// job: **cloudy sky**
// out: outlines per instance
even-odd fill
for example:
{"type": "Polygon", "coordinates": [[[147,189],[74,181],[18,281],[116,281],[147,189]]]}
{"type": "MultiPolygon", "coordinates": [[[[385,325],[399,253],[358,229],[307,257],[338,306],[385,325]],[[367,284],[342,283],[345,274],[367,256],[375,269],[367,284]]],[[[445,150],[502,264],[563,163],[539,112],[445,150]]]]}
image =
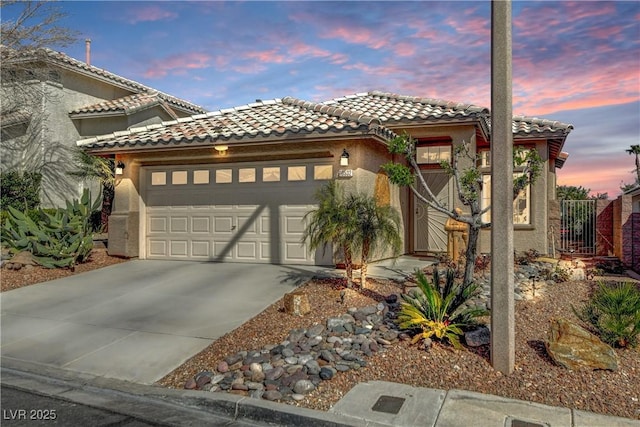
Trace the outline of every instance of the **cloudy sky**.
{"type": "MultiPolygon", "coordinates": [[[[84,59],[84,38],[92,38],[92,64],[213,110],[236,106],[260,100],[291,96],[317,102],[353,93],[376,90],[490,106],[490,2],[419,1],[403,2],[225,2],[98,1],[59,3],[68,16],[62,23],[79,32],[80,42],[61,50],[77,59],[84,59]]],[[[513,1],[513,113],[564,121],[575,126],[564,148],[571,156],[559,174],[559,184],[583,186],[597,192],[617,196],[621,182],[633,182],[634,159],[624,151],[640,141],[640,2],[552,1],[513,1]]]]}

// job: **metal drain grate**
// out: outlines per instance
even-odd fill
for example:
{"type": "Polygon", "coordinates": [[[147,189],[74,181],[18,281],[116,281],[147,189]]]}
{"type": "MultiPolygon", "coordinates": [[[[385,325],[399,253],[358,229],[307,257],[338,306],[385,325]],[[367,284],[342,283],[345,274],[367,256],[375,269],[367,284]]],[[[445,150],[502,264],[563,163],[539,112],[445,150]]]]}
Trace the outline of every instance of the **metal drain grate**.
{"type": "Polygon", "coordinates": [[[393,414],[398,414],[406,399],[402,398],[382,395],[375,403],[372,408],[373,411],[386,413],[393,414]]]}
{"type": "Polygon", "coordinates": [[[509,417],[508,416],[506,424],[505,422],[505,427],[549,427],[548,423],[543,423],[532,421],[523,420],[509,417]]]}

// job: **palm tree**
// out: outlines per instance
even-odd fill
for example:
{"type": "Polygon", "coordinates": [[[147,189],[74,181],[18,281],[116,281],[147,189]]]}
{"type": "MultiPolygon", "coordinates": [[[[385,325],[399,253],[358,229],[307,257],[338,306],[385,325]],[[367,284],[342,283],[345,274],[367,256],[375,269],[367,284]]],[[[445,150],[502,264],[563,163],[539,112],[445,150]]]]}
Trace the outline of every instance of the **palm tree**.
{"type": "Polygon", "coordinates": [[[349,237],[352,242],[353,247],[359,249],[361,257],[361,287],[366,288],[368,265],[370,257],[376,253],[379,249],[390,250],[394,256],[398,255],[401,249],[402,241],[399,229],[400,217],[396,209],[388,205],[379,205],[375,197],[361,194],[352,194],[347,199],[346,203],[348,207],[347,211],[355,213],[355,228],[349,237]]]}
{"type": "Polygon", "coordinates": [[[636,181],[639,185],[640,183],[640,145],[632,145],[629,147],[631,148],[626,150],[627,153],[631,155],[631,154],[635,155],[636,177],[636,181]]]}
{"type": "Polygon", "coordinates": [[[74,176],[83,180],[90,180],[97,181],[101,186],[102,203],[101,216],[101,224],[105,232],[108,226],[108,219],[112,209],[112,205],[115,193],[114,160],[110,158],[98,157],[89,154],[79,148],[73,151],[73,158],[77,169],[68,172],[69,175],[74,176]]]}
{"type": "Polygon", "coordinates": [[[332,180],[317,191],[315,198],[318,203],[318,208],[307,213],[304,218],[306,225],[303,233],[302,242],[308,242],[309,250],[315,250],[322,246],[326,250],[326,244],[332,244],[335,254],[341,249],[344,260],[348,287],[352,287],[353,279],[352,248],[351,244],[355,227],[355,216],[352,207],[346,206],[344,192],[336,181],[332,180]]]}

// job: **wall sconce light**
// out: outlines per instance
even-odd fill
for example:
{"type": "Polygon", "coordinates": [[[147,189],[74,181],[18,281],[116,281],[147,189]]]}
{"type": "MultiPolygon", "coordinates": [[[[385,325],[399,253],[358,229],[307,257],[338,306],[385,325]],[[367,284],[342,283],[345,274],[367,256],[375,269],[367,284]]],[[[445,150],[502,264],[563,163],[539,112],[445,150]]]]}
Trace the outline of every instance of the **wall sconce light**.
{"type": "Polygon", "coordinates": [[[214,147],[216,151],[218,151],[219,154],[224,155],[228,149],[228,146],[226,145],[215,145],[214,147]]]}
{"type": "Polygon", "coordinates": [[[115,171],[115,175],[122,175],[124,171],[125,167],[125,165],[122,161],[118,161],[116,165],[115,171]]]}
{"type": "Polygon", "coordinates": [[[340,166],[348,166],[349,164],[349,158],[350,156],[345,147],[340,158],[340,166]]]}

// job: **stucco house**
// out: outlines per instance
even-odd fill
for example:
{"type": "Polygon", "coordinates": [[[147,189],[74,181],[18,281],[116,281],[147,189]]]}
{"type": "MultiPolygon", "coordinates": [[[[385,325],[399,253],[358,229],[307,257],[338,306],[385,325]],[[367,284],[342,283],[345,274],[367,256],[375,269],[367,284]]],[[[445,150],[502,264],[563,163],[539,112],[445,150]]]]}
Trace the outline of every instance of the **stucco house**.
{"type": "Polygon", "coordinates": [[[64,200],[78,196],[84,185],[66,174],[73,166],[71,159],[71,149],[79,139],[175,119],[205,112],[203,108],[89,64],[89,54],[84,63],[63,53],[48,49],[17,51],[0,46],[2,79],[1,91],[2,107],[0,118],[2,143],[0,149],[1,171],[40,171],[43,176],[41,200],[44,207],[64,205],[64,200]]]}
{"type": "MultiPolygon", "coordinates": [[[[378,92],[367,92],[317,103],[286,97],[208,113],[81,140],[77,144],[95,155],[113,155],[126,166],[116,188],[115,203],[109,226],[109,251],[116,255],[154,259],[178,259],[273,263],[330,264],[332,259],[321,251],[310,254],[300,242],[304,215],[313,206],[315,190],[329,179],[338,178],[348,191],[358,190],[382,197],[402,213],[405,253],[445,253],[447,241],[444,225],[447,218],[417,202],[408,189],[391,185],[380,167],[393,158],[384,144],[394,135],[406,132],[418,141],[417,156],[425,177],[441,200],[452,206],[458,204],[452,179],[439,167],[440,160],[450,158],[454,147],[467,141],[480,156],[480,166],[488,184],[490,168],[488,153],[491,131],[488,109],[473,105],[378,92]]],[[[550,245],[548,208],[551,200],[555,199],[556,171],[567,159],[562,147],[573,126],[555,121],[526,117],[513,117],[514,143],[538,151],[546,164],[539,180],[517,199],[514,211],[515,245],[518,250],[535,249],[546,254],[550,245]]],[[[489,252],[489,233],[484,230],[480,240],[480,251],[489,252]]],[[[490,200],[487,184],[483,200],[490,200]]]]}

